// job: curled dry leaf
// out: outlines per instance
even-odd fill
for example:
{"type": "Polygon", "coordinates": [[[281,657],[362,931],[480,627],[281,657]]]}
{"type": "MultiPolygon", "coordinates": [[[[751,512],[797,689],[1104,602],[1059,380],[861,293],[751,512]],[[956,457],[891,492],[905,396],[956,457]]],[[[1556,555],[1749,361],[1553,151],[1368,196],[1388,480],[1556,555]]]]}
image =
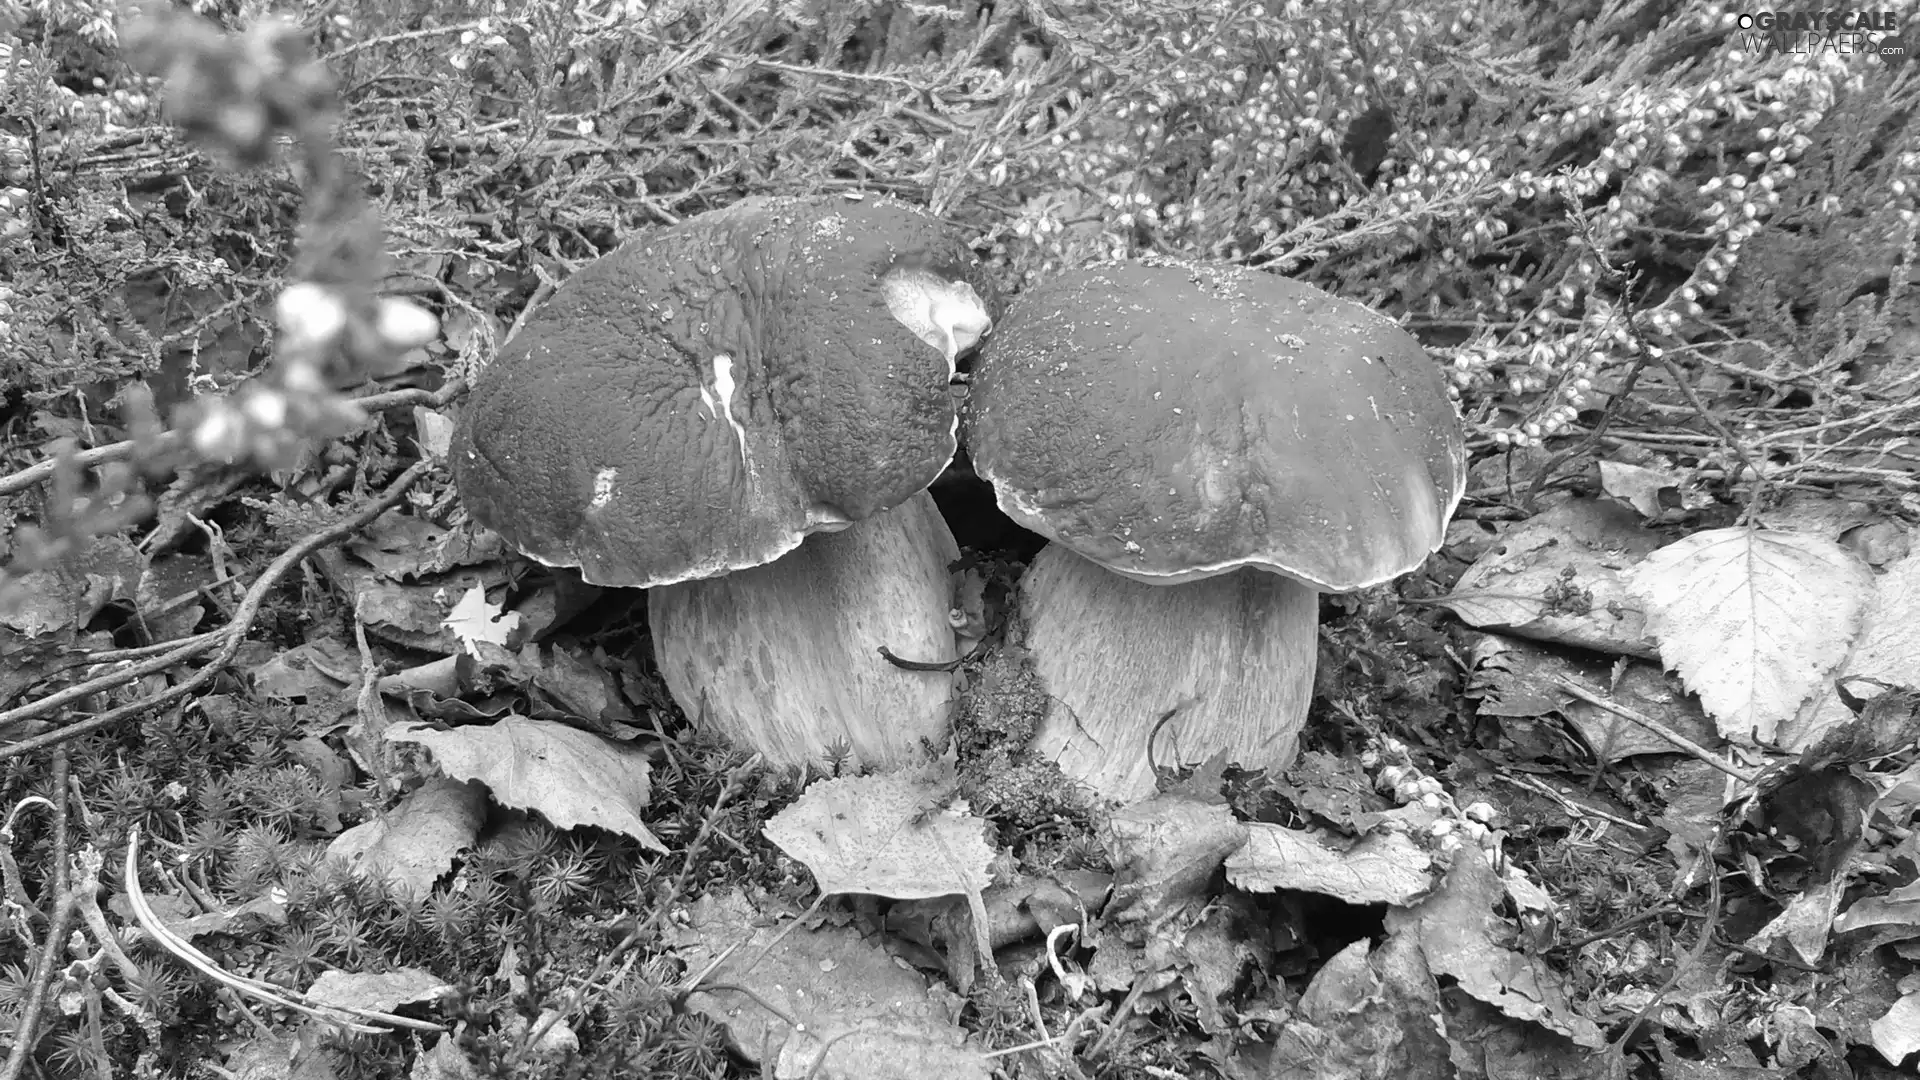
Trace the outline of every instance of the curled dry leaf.
{"type": "Polygon", "coordinates": [[[1236,887],[1253,893],[1293,888],[1332,896],[1351,904],[1410,904],[1433,885],[1430,857],[1405,835],[1393,832],[1374,833],[1345,849],[1319,834],[1256,822],[1248,824],[1248,842],[1225,861],[1228,880],[1236,887]]]}
{"type": "Polygon", "coordinates": [[[1860,627],[1875,584],[1871,570],[1837,542],[1808,534],[1729,528],[1698,532],[1652,554],[1633,571],[1630,583],[1667,667],[1678,672],[1728,738],[1773,745],[1800,706],[1845,657],[1860,627]]]}
{"type": "Polygon", "coordinates": [[[644,748],[611,740],[559,723],[510,715],[494,723],[441,729],[422,723],[400,723],[388,729],[386,739],[425,745],[446,776],[481,781],[501,804],[536,811],[561,829],[589,825],[628,835],[653,851],[667,850],[645,825],[641,814],[650,802],[650,763],[644,748]]]}
{"type": "Polygon", "coordinates": [[[376,974],[330,971],[321,975],[305,992],[309,1002],[316,1005],[381,1012],[390,1012],[399,1006],[438,999],[452,993],[455,987],[419,968],[402,968],[393,971],[376,974]]]}

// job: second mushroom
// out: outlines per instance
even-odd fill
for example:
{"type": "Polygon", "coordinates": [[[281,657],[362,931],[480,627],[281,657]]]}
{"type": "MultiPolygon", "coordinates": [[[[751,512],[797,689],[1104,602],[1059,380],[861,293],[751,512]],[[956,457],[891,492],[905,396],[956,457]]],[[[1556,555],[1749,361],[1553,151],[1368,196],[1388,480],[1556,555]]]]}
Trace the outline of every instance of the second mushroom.
{"type": "Polygon", "coordinates": [[[1021,608],[1036,669],[1057,701],[1033,748],[1105,796],[1128,800],[1152,792],[1154,767],[1196,763],[1221,752],[1244,767],[1278,770],[1291,764],[1310,703],[1317,652],[1317,595],[1379,584],[1418,566],[1438,545],[1465,487],[1464,435],[1437,368],[1414,339],[1385,316],[1302,283],[1239,268],[1156,261],[1111,263],[1061,275],[1018,296],[975,365],[964,424],[968,451],[1006,515],[1050,540],[1021,580],[1021,608]]]}

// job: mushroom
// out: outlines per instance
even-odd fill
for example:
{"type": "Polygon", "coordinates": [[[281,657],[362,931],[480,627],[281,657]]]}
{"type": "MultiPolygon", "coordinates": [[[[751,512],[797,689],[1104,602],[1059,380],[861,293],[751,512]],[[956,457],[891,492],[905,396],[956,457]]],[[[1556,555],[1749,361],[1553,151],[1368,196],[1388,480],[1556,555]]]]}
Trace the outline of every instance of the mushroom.
{"type": "Polygon", "coordinates": [[[889,199],[751,198],[636,239],[576,272],[479,375],[456,430],[451,465],[469,513],[539,563],[577,568],[588,583],[649,589],[650,630],[667,687],[689,716],[777,763],[797,764],[843,753],[877,767],[917,760],[944,735],[950,676],[890,668],[876,647],[936,660],[953,657],[948,566],[958,552],[924,490],[954,456],[958,421],[950,386],[958,357],[990,329],[989,285],[967,246],[934,216],[889,199]]]}
{"type": "Polygon", "coordinates": [[[1101,794],[1126,800],[1153,790],[1153,767],[1202,761],[1219,752],[1246,767],[1280,770],[1292,762],[1310,702],[1316,656],[1317,591],[1340,592],[1381,583],[1418,566],[1437,546],[1464,490],[1465,440],[1438,370],[1415,340],[1384,316],[1299,282],[1247,269],[1156,260],[1097,265],[1036,286],[1017,297],[976,361],[964,421],[968,453],[1008,517],[1049,539],[1022,578],[1020,607],[1035,668],[1058,703],[1033,745],[1101,794]]]}

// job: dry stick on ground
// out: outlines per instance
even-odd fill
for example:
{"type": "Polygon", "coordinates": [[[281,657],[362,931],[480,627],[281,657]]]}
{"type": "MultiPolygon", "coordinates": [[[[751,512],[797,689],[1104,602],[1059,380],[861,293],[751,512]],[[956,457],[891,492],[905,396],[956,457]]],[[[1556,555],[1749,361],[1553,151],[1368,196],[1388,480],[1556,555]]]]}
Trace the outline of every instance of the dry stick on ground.
{"type": "Polygon", "coordinates": [[[1664,739],[1686,753],[1743,783],[1750,786],[1756,783],[1760,774],[1738,768],[1660,722],[1631,709],[1609,701],[1584,689],[1568,679],[1561,677],[1554,680],[1560,689],[1587,703],[1639,725],[1664,739]]]}
{"type": "Polygon", "coordinates": [[[68,758],[65,747],[56,747],[51,761],[51,780],[53,793],[53,836],[52,867],[47,900],[49,923],[46,937],[35,960],[29,983],[30,993],[16,1025],[13,1045],[4,1066],[0,1068],[0,1080],[18,1080],[37,1040],[36,1030],[49,996],[51,979],[65,944],[73,910],[68,883],[68,794],[67,790],[68,758]]]}
{"type": "Polygon", "coordinates": [[[194,692],[212,680],[236,654],[267,596],[287,572],[318,550],[351,535],[400,502],[408,490],[433,468],[429,461],[416,462],[376,498],[343,520],[301,539],[267,567],[246,594],[232,621],[214,636],[191,639],[179,648],[111,675],[102,676],[0,714],[0,731],[12,723],[38,718],[94,694],[118,687],[140,676],[165,670],[219,645],[219,650],[209,663],[185,681],[162,692],[79,722],[0,747],[0,762],[58,744],[120,722],[194,692]]]}
{"type": "MultiPolygon", "coordinates": [[[[180,433],[170,431],[160,436],[158,447],[151,442],[127,440],[77,452],[65,460],[80,468],[129,459],[136,455],[162,454],[180,445],[185,439],[180,433]]],[[[446,404],[465,391],[465,383],[454,379],[435,391],[408,389],[373,394],[353,402],[363,409],[372,412],[412,405],[438,407],[446,404]]],[[[4,477],[0,477],[0,496],[13,494],[49,480],[61,465],[61,458],[50,458],[4,477]]]]}

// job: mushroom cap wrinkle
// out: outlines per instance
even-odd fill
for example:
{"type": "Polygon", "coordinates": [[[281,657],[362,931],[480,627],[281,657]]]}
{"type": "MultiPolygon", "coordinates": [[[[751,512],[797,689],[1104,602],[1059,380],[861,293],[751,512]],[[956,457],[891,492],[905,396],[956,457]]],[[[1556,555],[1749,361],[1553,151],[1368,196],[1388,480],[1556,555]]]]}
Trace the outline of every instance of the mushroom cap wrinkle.
{"type": "Polygon", "coordinates": [[[451,463],[463,501],[473,515],[528,555],[549,565],[575,566],[596,585],[647,587],[710,577],[774,561],[814,532],[833,531],[893,507],[928,485],[954,456],[958,423],[949,386],[955,357],[992,327],[993,291],[967,245],[938,218],[896,200],[825,198],[752,198],[640,236],[573,274],[478,377],[456,430],[451,463]]]}
{"type": "Polygon", "coordinates": [[[1461,426],[1438,370],[1416,340],[1387,317],[1300,282],[1240,268],[1155,260],[1102,264],[1060,276],[1021,293],[996,328],[974,373],[964,421],[974,468],[994,485],[1001,508],[1015,521],[1110,569],[1145,583],[1180,583],[1252,566],[1284,574],[1324,592],[1375,585],[1414,568],[1443,541],[1445,525],[1464,492],[1466,454],[1461,426]]]}

